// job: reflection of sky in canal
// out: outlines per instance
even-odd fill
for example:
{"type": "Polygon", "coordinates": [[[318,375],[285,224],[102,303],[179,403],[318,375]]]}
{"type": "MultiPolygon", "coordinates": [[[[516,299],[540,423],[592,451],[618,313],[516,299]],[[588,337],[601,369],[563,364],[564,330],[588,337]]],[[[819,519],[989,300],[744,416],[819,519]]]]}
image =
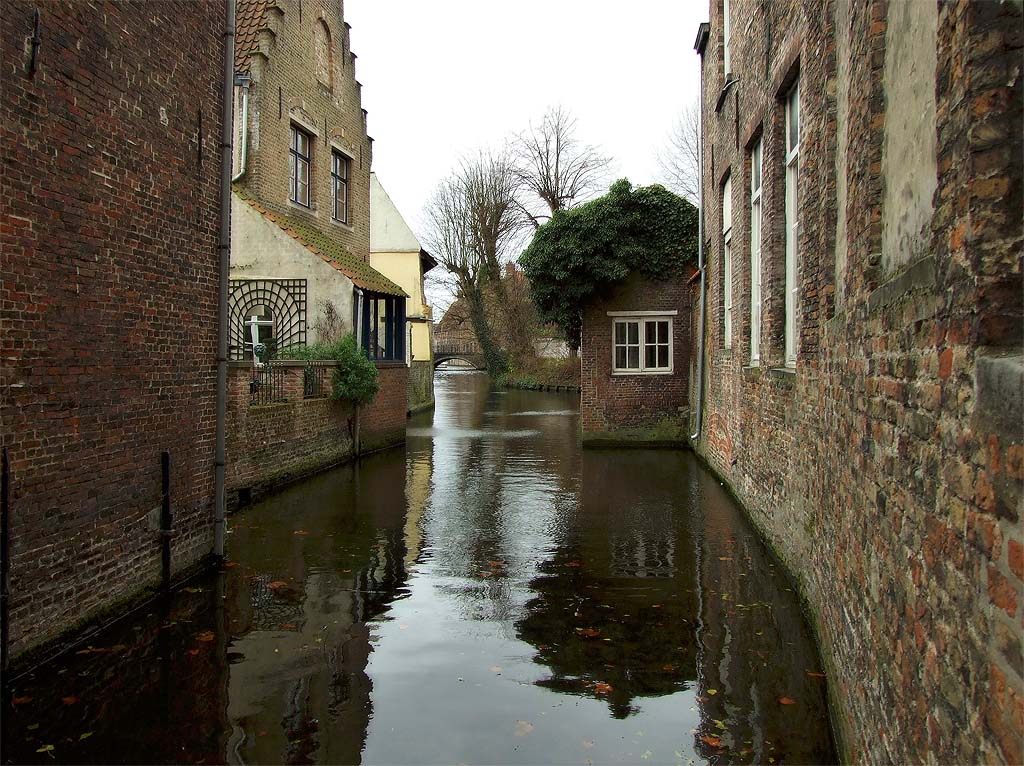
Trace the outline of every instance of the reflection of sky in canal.
{"type": "Polygon", "coordinates": [[[825,708],[825,687],[811,639],[790,586],[721,487],[686,452],[580,449],[576,398],[568,394],[491,390],[481,374],[438,374],[436,409],[410,421],[407,448],[380,453],[302,482],[230,517],[229,566],[182,591],[168,604],[137,614],[90,640],[95,645],[18,680],[4,718],[5,762],[454,763],[820,763],[835,761],[825,708]]]}

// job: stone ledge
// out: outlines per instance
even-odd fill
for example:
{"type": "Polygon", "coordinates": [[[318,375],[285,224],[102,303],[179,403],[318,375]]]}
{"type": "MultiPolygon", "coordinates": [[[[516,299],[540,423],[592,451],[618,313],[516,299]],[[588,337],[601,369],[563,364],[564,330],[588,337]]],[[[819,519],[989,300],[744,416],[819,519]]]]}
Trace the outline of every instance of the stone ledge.
{"type": "Polygon", "coordinates": [[[976,359],[975,382],[975,401],[974,418],[976,425],[987,431],[1006,435],[1011,441],[1021,442],[1024,420],[1024,357],[1020,348],[989,353],[979,350],[976,359]]]}
{"type": "Polygon", "coordinates": [[[904,271],[878,287],[868,296],[867,307],[869,314],[873,314],[885,307],[901,300],[912,293],[928,290],[934,290],[937,286],[936,264],[934,256],[930,255],[919,260],[910,266],[904,271]]]}

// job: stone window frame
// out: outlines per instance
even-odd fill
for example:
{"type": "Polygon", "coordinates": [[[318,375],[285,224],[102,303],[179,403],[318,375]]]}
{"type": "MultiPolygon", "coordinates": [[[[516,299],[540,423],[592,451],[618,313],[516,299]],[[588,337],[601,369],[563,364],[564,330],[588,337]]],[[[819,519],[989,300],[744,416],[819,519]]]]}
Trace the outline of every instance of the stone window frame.
{"type": "MultiPolygon", "coordinates": [[[[637,375],[650,376],[674,374],[674,323],[679,311],[610,311],[606,313],[611,320],[611,347],[610,352],[611,374],[614,377],[637,375]],[[648,345],[657,346],[667,345],[668,365],[664,367],[647,367],[646,362],[646,353],[648,345]],[[623,346],[627,348],[635,347],[638,351],[638,367],[619,367],[616,362],[616,349],[623,346]],[[649,344],[646,339],[646,327],[648,323],[654,323],[667,322],[667,343],[662,343],[657,340],[657,330],[655,330],[655,343],[649,344]],[[628,340],[628,329],[625,343],[616,343],[616,326],[637,324],[637,343],[631,344],[628,340]]],[[[628,366],[628,349],[626,362],[628,366]]]]}
{"type": "Polygon", "coordinates": [[[722,348],[727,351],[731,351],[732,347],[733,315],[735,309],[733,284],[734,272],[732,236],[733,225],[732,218],[732,172],[726,174],[725,178],[722,184],[721,201],[722,239],[723,272],[722,277],[722,348]]]}
{"type": "Polygon", "coordinates": [[[799,238],[800,234],[799,169],[801,112],[800,107],[800,79],[798,75],[789,86],[784,96],[784,140],[782,145],[784,166],[784,295],[783,362],[786,369],[795,369],[797,360],[799,343],[798,315],[799,311],[799,238]],[[791,131],[795,128],[796,132],[795,140],[791,131]]]}
{"type": "Polygon", "coordinates": [[[751,367],[759,366],[761,359],[761,334],[763,327],[764,305],[763,283],[764,217],[764,149],[763,134],[759,131],[749,145],[750,183],[748,197],[749,229],[750,234],[749,247],[750,313],[749,318],[749,363],[751,367]]]}
{"type": "Polygon", "coordinates": [[[312,209],[313,167],[313,145],[315,141],[314,135],[297,123],[291,120],[290,125],[289,158],[289,185],[288,198],[291,203],[307,209],[312,209]],[[299,199],[298,191],[299,187],[298,170],[300,163],[305,165],[306,170],[305,191],[305,201],[299,199]],[[306,138],[306,148],[307,154],[303,155],[298,146],[298,136],[306,138]]]}
{"type": "Polygon", "coordinates": [[[333,222],[347,226],[351,226],[351,202],[350,189],[353,157],[333,145],[331,151],[331,184],[332,194],[331,217],[333,222]],[[338,217],[338,194],[339,184],[344,185],[344,217],[338,217]],[[344,178],[338,174],[338,163],[339,159],[344,164],[345,172],[344,178]]]}

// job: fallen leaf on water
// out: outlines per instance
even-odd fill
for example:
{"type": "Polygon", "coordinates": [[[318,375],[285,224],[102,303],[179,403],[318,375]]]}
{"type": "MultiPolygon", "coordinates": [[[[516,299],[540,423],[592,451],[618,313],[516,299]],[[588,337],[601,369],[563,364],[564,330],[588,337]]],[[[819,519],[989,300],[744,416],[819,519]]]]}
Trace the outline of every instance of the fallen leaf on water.
{"type": "Polygon", "coordinates": [[[717,748],[721,747],[721,741],[718,737],[711,735],[705,735],[700,737],[701,741],[702,741],[711,746],[717,748]]]}
{"type": "Polygon", "coordinates": [[[258,732],[258,736],[267,736],[267,731],[263,730],[262,730],[258,732]]]}
{"type": "Polygon", "coordinates": [[[292,630],[296,629],[296,624],[292,623],[283,623],[279,625],[279,629],[286,630],[292,630]]]}
{"type": "Polygon", "coordinates": [[[587,628],[576,628],[575,631],[580,634],[586,637],[595,637],[600,635],[600,630],[595,628],[589,627],[587,628]]]}
{"type": "Polygon", "coordinates": [[[506,562],[502,561],[487,561],[488,565],[493,568],[497,568],[505,566],[506,562]]]}
{"type": "Polygon", "coordinates": [[[481,578],[489,578],[493,576],[493,573],[489,571],[482,571],[478,573],[481,578]]]}
{"type": "Polygon", "coordinates": [[[226,561],[223,563],[223,567],[228,568],[230,568],[238,566],[238,562],[234,561],[226,561]]]}
{"type": "Polygon", "coordinates": [[[613,689],[612,685],[608,683],[604,682],[596,682],[594,685],[594,692],[597,694],[605,694],[610,693],[613,689]]]}
{"type": "Polygon", "coordinates": [[[713,721],[717,728],[724,730],[726,729],[726,726],[723,721],[722,721],[718,719],[713,719],[713,721]]]}
{"type": "Polygon", "coordinates": [[[48,744],[42,746],[35,751],[38,753],[47,753],[51,752],[55,749],[52,744],[48,744]]]}
{"type": "Polygon", "coordinates": [[[676,666],[673,664],[666,664],[662,666],[662,670],[668,672],[673,672],[676,670],[676,666]]]}
{"type": "Polygon", "coordinates": [[[309,536],[310,532],[303,530],[300,529],[293,532],[294,535],[299,536],[309,536]]]}
{"type": "Polygon", "coordinates": [[[805,674],[810,677],[817,678],[824,678],[827,676],[823,673],[810,671],[811,670],[805,670],[805,674]]]}
{"type": "Polygon", "coordinates": [[[783,696],[778,699],[779,703],[783,705],[792,705],[797,704],[797,700],[787,697],[783,696]]]}
{"type": "Polygon", "coordinates": [[[594,744],[595,744],[593,740],[583,740],[582,745],[584,749],[588,749],[593,748],[594,744]]]}
{"type": "Polygon", "coordinates": [[[72,705],[78,703],[78,698],[75,696],[67,696],[62,698],[62,703],[65,705],[72,705]]]}
{"type": "Polygon", "coordinates": [[[201,593],[203,589],[198,587],[187,587],[183,588],[184,592],[192,594],[197,593],[201,593]]]}
{"type": "Polygon", "coordinates": [[[283,589],[288,587],[288,583],[283,581],[271,581],[267,587],[273,590],[283,589]]]}
{"type": "Polygon", "coordinates": [[[40,727],[38,723],[35,723],[27,726],[27,730],[32,731],[36,730],[40,727]]]}
{"type": "Polygon", "coordinates": [[[519,737],[524,736],[533,731],[534,727],[531,723],[517,719],[514,734],[519,737]]]}
{"type": "Polygon", "coordinates": [[[201,652],[201,648],[195,648],[188,650],[188,654],[192,656],[196,656],[197,655],[201,652]]]}
{"type": "Polygon", "coordinates": [[[12,698],[12,705],[19,705],[26,704],[32,701],[33,698],[30,696],[22,696],[20,697],[16,696],[12,698]]]}
{"type": "Polygon", "coordinates": [[[207,630],[202,632],[197,635],[197,640],[204,642],[212,642],[215,638],[215,632],[207,630]]]}
{"type": "Polygon", "coordinates": [[[575,567],[580,567],[583,565],[579,562],[577,561],[567,562],[566,566],[577,568],[575,567]]]}
{"type": "Polygon", "coordinates": [[[79,741],[86,739],[94,734],[92,733],[94,732],[84,732],[86,733],[82,733],[79,737],[79,741]]]}
{"type": "Polygon", "coordinates": [[[406,630],[410,627],[406,624],[400,624],[399,627],[400,630],[406,630]]]}
{"type": "Polygon", "coordinates": [[[717,689],[708,689],[706,694],[713,695],[714,695],[718,693],[717,689]]]}

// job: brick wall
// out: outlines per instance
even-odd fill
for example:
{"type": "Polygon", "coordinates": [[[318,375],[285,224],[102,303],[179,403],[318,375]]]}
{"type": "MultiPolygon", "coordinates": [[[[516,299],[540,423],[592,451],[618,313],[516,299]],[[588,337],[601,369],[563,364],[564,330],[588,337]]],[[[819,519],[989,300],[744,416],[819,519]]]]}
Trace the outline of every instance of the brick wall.
{"type": "Polygon", "coordinates": [[[15,655],[134,595],[160,577],[160,451],[171,452],[174,524],[173,567],[177,572],[209,553],[212,547],[215,410],[221,68],[225,4],[220,2],[65,4],[11,0],[2,13],[0,152],[4,174],[0,197],[0,237],[4,258],[0,291],[3,441],[11,456],[11,651],[15,655]],[[34,11],[41,13],[35,74],[29,71],[34,11]]]}
{"type": "MultiPolygon", "coordinates": [[[[237,504],[241,494],[252,499],[304,477],[347,461],[353,454],[355,415],[351,402],[333,400],[328,396],[331,384],[330,364],[325,362],[324,397],[305,399],[303,389],[304,362],[276,362],[282,372],[280,393],[273,398],[282,400],[266,404],[253,404],[250,388],[252,369],[247,363],[232,363],[229,370],[226,455],[226,487],[230,504],[237,504]]],[[[405,442],[405,403],[406,369],[405,365],[380,365],[378,369],[380,389],[374,400],[360,409],[360,442],[363,453],[405,442]]]]}
{"type": "Polygon", "coordinates": [[[959,2],[916,6],[909,26],[904,4],[731,0],[735,85],[723,88],[721,0],[713,0],[703,74],[708,298],[704,429],[697,448],[749,509],[751,517],[797,576],[810,608],[828,669],[835,718],[850,762],[1021,762],[1024,709],[1020,632],[1022,581],[1021,489],[1024,470],[1021,340],[1021,22],[1019,5],[959,2]],[[796,368],[784,370],[784,95],[798,76],[801,90],[797,343],[796,368]],[[750,363],[750,148],[760,136],[764,151],[761,365],[750,363]],[[735,328],[729,352],[722,339],[721,188],[728,173],[732,178],[735,328]],[[934,194],[899,201],[891,194],[897,179],[908,189],[927,162],[898,167],[899,144],[935,134],[934,194]],[[916,78],[925,100],[935,92],[934,118],[907,131],[906,105],[898,78],[916,78]],[[901,206],[926,222],[903,252],[885,252],[913,223],[901,206]],[[909,27],[928,20],[936,29],[915,52],[909,27]],[[933,54],[936,65],[914,69],[933,54]]]}
{"type": "Polygon", "coordinates": [[[690,336],[689,292],[683,280],[654,281],[633,274],[601,300],[596,300],[584,310],[581,351],[581,425],[584,435],[650,427],[667,417],[675,417],[688,403],[690,336]],[[678,312],[673,318],[673,371],[669,374],[612,374],[612,346],[613,320],[608,311],[653,311],[678,312]]]}

